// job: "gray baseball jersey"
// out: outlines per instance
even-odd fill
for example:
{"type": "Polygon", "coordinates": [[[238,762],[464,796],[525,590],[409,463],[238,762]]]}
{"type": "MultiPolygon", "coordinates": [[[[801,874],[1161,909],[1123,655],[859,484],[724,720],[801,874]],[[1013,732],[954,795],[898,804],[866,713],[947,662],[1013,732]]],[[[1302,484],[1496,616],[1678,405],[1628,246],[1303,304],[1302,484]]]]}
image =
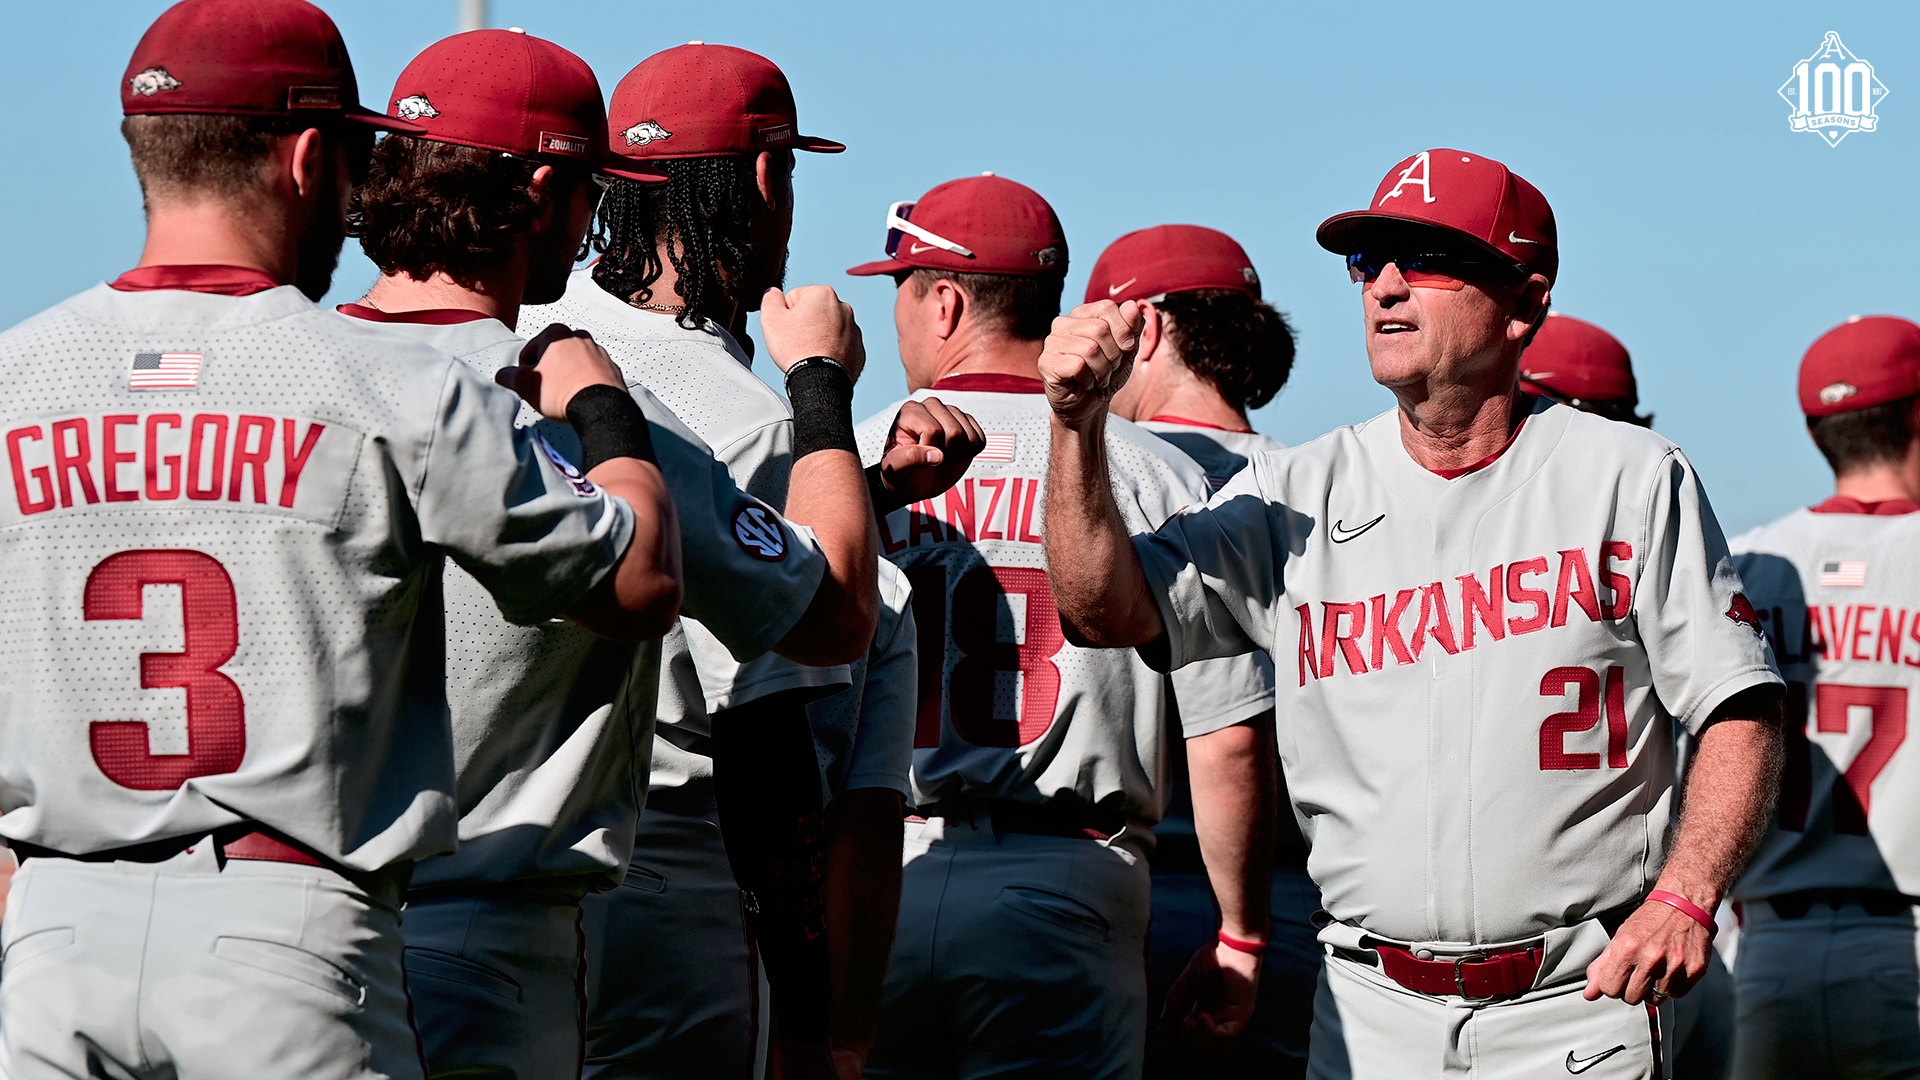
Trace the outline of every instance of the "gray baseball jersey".
{"type": "Polygon", "coordinates": [[[1747,900],[1807,889],[1878,888],[1920,895],[1920,755],[1906,746],[1911,699],[1920,698],[1920,512],[1883,516],[1854,512],[1822,512],[1842,499],[1812,510],[1801,509],[1732,541],[1739,572],[1788,682],[1787,758],[1774,824],[1732,895],[1747,900]]]}
{"type": "Polygon", "coordinates": [[[905,575],[886,560],[878,562],[879,620],[868,655],[851,667],[852,686],[840,693],[807,705],[823,780],[823,801],[829,801],[843,791],[871,788],[889,789],[911,797],[909,775],[912,761],[917,699],[916,627],[911,606],[913,593],[905,575]]]}
{"type": "MultiPolygon", "coordinates": [[[[919,806],[958,795],[1041,801],[1069,794],[1151,825],[1164,811],[1164,728],[1168,681],[1126,650],[1085,649],[1065,642],[1054,607],[1042,547],[1045,480],[1050,451],[1050,411],[1036,379],[979,375],[952,377],[915,398],[934,396],[977,417],[988,441],[961,482],[942,496],[889,514],[881,524],[882,551],[913,582],[920,655],[919,702],[912,796],[919,806]]],[[[1109,428],[1115,496],[1131,529],[1149,530],[1182,506],[1205,500],[1205,479],[1198,466],[1165,442],[1116,417],[1109,428]]],[[[1241,664],[1238,685],[1215,687],[1189,711],[1181,687],[1182,723],[1189,737],[1237,723],[1271,707],[1272,693],[1241,664]]],[[[864,460],[879,460],[897,405],[863,422],[856,431],[864,460]]],[[[1182,674],[1181,679],[1231,678],[1219,667],[1182,674]]]]}
{"type": "Polygon", "coordinates": [[[442,352],[320,310],[289,286],[237,297],[182,291],[123,292],[101,285],[13,329],[0,338],[22,372],[0,397],[16,498],[1,510],[0,547],[7,568],[5,708],[0,717],[0,832],[12,839],[79,854],[257,821],[351,868],[366,870],[453,849],[457,816],[442,656],[441,554],[481,582],[507,620],[530,626],[562,613],[616,564],[632,534],[632,509],[560,469],[531,434],[513,426],[519,399],[442,352]]]}
{"type": "MultiPolygon", "coordinates": [[[[785,402],[751,372],[751,359],[726,330],[710,322],[695,330],[683,329],[670,314],[639,310],[606,293],[592,281],[590,268],[574,272],[564,297],[554,304],[523,308],[518,324],[531,332],[553,321],[590,331],[632,380],[643,383],[712,448],[743,490],[784,512],[792,463],[791,414],[785,402]]],[[[711,780],[707,717],[714,712],[786,690],[807,689],[825,696],[851,685],[847,666],[813,668],[770,654],[750,663],[740,664],[698,619],[683,618],[665,640],[651,783],[655,789],[711,780]]]]}
{"type": "Polygon", "coordinates": [[[1170,442],[1203,467],[1210,491],[1217,491],[1246,465],[1254,454],[1284,449],[1285,445],[1261,433],[1233,431],[1207,425],[1159,419],[1138,421],[1139,426],[1170,442]]]}
{"type": "MultiPolygon", "coordinates": [[[[415,887],[547,877],[590,877],[599,888],[615,885],[629,862],[651,746],[660,659],[659,641],[638,644],[599,639],[564,619],[527,627],[505,623],[477,580],[454,567],[446,575],[448,694],[454,729],[461,834],[458,854],[425,861],[415,870],[415,887]]],[[[681,529],[684,608],[739,658],[756,658],[787,632],[810,603],[826,565],[809,529],[785,522],[769,506],[740,491],[707,446],[641,385],[629,384],[651,427],[657,461],[672,493],[681,529]]],[[[384,329],[453,354],[489,379],[500,367],[515,363],[525,339],[495,319],[450,313],[429,323],[383,315],[384,329]]],[[[580,459],[577,437],[569,426],[548,422],[523,405],[518,423],[535,428],[569,466],[580,459]]]]}
{"type": "Polygon", "coordinates": [[[1542,402],[1498,458],[1452,480],[1420,468],[1402,446],[1396,410],[1284,452],[1259,454],[1204,507],[1193,508],[1134,542],[1167,628],[1171,664],[1265,648],[1279,667],[1279,742],[1294,802],[1308,824],[1312,871],[1335,918],[1401,941],[1493,943],[1526,939],[1640,898],[1667,857],[1675,784],[1675,720],[1694,732],[1736,691],[1780,681],[1702,489],[1681,451],[1654,433],[1542,402]]]}

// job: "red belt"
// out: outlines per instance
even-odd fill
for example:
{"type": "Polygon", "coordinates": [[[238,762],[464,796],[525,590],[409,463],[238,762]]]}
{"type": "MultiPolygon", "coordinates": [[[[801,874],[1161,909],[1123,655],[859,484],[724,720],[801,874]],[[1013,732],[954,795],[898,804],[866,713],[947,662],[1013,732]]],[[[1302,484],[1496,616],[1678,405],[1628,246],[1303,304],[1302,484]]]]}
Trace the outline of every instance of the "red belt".
{"type": "MultiPolygon", "coordinates": [[[[330,869],[345,874],[345,870],[261,831],[249,831],[229,839],[223,839],[233,827],[213,833],[213,844],[226,859],[284,862],[330,869]]],[[[205,834],[200,837],[180,837],[103,851],[76,855],[17,841],[11,845],[20,858],[50,857],[85,862],[127,861],[145,863],[159,863],[194,849],[205,834]]]]}
{"type": "Polygon", "coordinates": [[[256,831],[241,836],[222,845],[223,854],[228,859],[239,860],[284,862],[333,869],[339,869],[310,854],[261,832],[256,831]]]}
{"type": "Polygon", "coordinates": [[[1516,995],[1530,990],[1540,969],[1544,950],[1538,949],[1492,954],[1473,954],[1449,960],[1421,960],[1406,949],[1384,945],[1375,947],[1383,972],[1400,985],[1416,992],[1434,995],[1456,995],[1469,998],[1488,998],[1516,995]]]}

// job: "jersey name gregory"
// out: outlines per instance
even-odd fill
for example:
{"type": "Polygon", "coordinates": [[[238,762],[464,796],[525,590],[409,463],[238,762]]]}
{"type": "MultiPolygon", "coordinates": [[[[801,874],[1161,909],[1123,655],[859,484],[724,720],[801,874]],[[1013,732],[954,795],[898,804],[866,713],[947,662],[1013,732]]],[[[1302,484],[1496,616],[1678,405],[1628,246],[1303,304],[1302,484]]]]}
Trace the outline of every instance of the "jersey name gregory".
{"type": "Polygon", "coordinates": [[[1632,563],[1633,545],[1621,540],[1601,543],[1590,559],[1587,551],[1576,548],[1494,566],[1483,575],[1474,573],[1376,595],[1364,601],[1321,601],[1298,604],[1298,685],[1304,687],[1309,679],[1330,679],[1342,670],[1358,676],[1382,670],[1389,660],[1398,665],[1418,664],[1431,645],[1451,656],[1493,642],[1565,626],[1576,611],[1593,623],[1623,620],[1632,608],[1631,578],[1610,568],[1614,562],[1632,563]]]}
{"type": "Polygon", "coordinates": [[[0,500],[0,528],[37,514],[124,503],[171,503],[182,499],[285,512],[327,522],[338,514],[360,443],[360,434],[337,423],[304,418],[251,413],[156,411],[57,416],[13,426],[5,436],[14,500],[0,500]]]}

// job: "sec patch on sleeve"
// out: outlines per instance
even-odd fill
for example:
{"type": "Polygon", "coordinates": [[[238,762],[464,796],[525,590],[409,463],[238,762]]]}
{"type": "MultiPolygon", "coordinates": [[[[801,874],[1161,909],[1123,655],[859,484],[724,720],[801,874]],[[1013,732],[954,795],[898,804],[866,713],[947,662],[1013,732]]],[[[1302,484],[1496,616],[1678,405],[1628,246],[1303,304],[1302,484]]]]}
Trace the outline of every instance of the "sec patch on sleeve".
{"type": "Polygon", "coordinates": [[[573,463],[568,460],[540,434],[536,432],[533,438],[546,456],[568,481],[574,491],[582,497],[591,497],[599,490],[573,463]]]}
{"type": "Polygon", "coordinates": [[[756,558],[771,562],[784,560],[787,552],[785,533],[774,514],[761,504],[743,506],[734,516],[732,525],[734,535],[744,550],[756,558]]]}

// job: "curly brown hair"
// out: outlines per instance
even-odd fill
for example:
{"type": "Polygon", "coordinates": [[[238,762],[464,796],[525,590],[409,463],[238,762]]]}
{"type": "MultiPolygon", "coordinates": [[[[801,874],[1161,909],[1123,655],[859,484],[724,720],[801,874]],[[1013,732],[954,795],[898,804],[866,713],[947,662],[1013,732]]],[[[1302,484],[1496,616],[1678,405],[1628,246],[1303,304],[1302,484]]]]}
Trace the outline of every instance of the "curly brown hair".
{"type": "Polygon", "coordinates": [[[1156,305],[1169,319],[1168,333],[1185,366],[1215,387],[1230,405],[1242,412],[1267,404],[1287,382],[1295,356],[1295,333],[1283,314],[1261,299],[1236,290],[1206,289],[1169,294],[1156,305]]]}
{"type": "MultiPolygon", "coordinates": [[[[438,272],[457,278],[499,266],[511,257],[518,238],[562,189],[558,184],[537,199],[530,189],[533,173],[546,162],[490,150],[392,134],[375,145],[367,180],[352,193],[348,214],[348,234],[359,239],[369,259],[385,274],[402,274],[421,281],[438,272]]],[[[556,181],[586,183],[590,178],[586,171],[556,165],[556,181]]]]}

